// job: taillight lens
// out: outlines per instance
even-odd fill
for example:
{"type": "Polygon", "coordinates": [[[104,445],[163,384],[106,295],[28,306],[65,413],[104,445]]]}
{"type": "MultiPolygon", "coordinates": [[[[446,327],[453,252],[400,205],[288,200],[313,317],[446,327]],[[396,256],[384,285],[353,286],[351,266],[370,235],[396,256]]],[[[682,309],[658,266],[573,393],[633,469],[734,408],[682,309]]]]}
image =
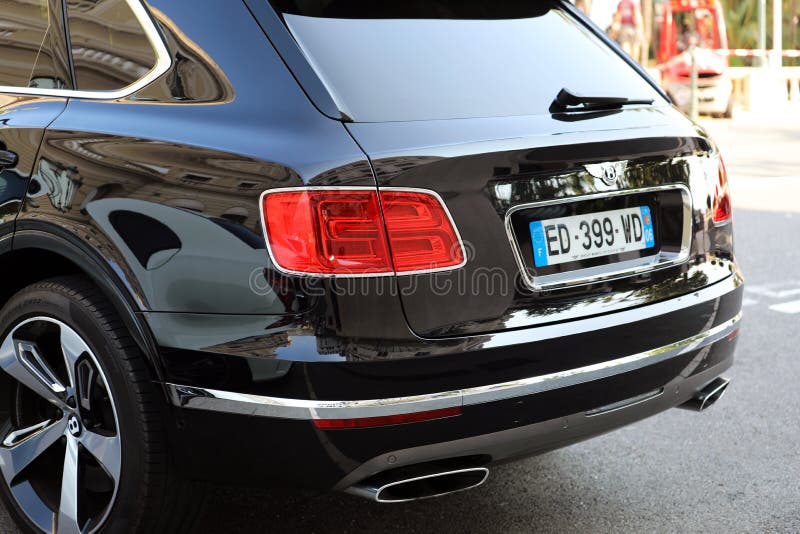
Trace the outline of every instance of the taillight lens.
{"type": "Polygon", "coordinates": [[[310,189],[266,192],[263,199],[264,228],[272,257],[277,267],[284,271],[298,274],[348,276],[376,275],[436,270],[460,266],[464,260],[464,252],[452,222],[443,204],[433,193],[416,190],[389,190],[381,192],[380,203],[376,190],[310,189]],[[381,203],[386,219],[381,216],[381,203]]]}
{"type": "Polygon", "coordinates": [[[368,191],[326,190],[283,191],[266,195],[263,204],[265,229],[273,257],[278,267],[287,272],[329,275],[338,273],[355,274],[381,274],[394,272],[390,263],[387,243],[380,215],[380,209],[376,195],[368,191]]]}
{"type": "Polygon", "coordinates": [[[414,191],[388,191],[381,191],[380,196],[395,269],[399,273],[437,270],[459,266],[464,262],[464,253],[453,224],[439,199],[431,194],[414,191]]]}
{"type": "Polygon", "coordinates": [[[730,221],[732,217],[732,209],[729,183],[725,166],[720,156],[719,165],[718,176],[715,188],[714,201],[714,214],[713,218],[716,225],[730,221]]]}

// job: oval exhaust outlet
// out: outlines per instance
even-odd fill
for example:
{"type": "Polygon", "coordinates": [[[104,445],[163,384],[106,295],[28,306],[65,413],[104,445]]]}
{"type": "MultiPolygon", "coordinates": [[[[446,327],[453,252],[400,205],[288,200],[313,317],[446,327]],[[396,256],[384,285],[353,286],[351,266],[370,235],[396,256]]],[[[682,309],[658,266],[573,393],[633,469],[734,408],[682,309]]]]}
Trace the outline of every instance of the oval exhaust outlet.
{"type": "Polygon", "coordinates": [[[718,377],[699,391],[688,401],[678,407],[695,411],[702,411],[708,408],[720,400],[726,391],[731,379],[718,377]]]}
{"type": "Polygon", "coordinates": [[[380,503],[397,503],[442,496],[449,494],[474,488],[484,483],[489,476],[489,469],[482,467],[477,467],[438,472],[411,478],[402,478],[381,484],[360,484],[348,489],[349,493],[372,499],[380,503]]]}

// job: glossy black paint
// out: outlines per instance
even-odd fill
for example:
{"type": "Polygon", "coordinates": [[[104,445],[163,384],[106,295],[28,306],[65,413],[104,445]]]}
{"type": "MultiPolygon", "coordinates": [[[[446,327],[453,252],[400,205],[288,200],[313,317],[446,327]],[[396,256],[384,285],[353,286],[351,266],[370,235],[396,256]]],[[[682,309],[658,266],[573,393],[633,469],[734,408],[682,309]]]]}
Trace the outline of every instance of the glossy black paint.
{"type": "Polygon", "coordinates": [[[399,278],[406,318],[416,334],[428,338],[486,333],[603,313],[682,294],[730,276],[734,266],[728,261],[730,228],[715,228],[710,219],[710,190],[697,182],[697,167],[680,158],[704,155],[714,150],[704,135],[669,108],[630,109],[618,114],[567,125],[545,116],[449,121],[347,125],[372,160],[380,186],[434,188],[445,200],[472,255],[463,271],[399,278]],[[691,261],[671,269],[570,289],[540,292],[527,290],[521,282],[504,225],[505,212],[516,205],[614,191],[635,189],[665,184],[685,184],[694,192],[693,235],[708,235],[708,239],[694,239],[691,261]],[[605,186],[582,168],[585,163],[628,160],[629,171],[612,187],[605,186]],[[435,288],[463,286],[466,281],[493,282],[495,272],[512,281],[492,292],[439,291],[435,288]],[[425,158],[410,154],[425,153],[425,158]]]}
{"type": "Polygon", "coordinates": [[[33,170],[36,154],[44,134],[44,129],[65,109],[66,99],[47,97],[39,97],[0,95],[0,150],[10,151],[17,156],[17,163],[12,167],[0,167],[0,236],[13,231],[14,221],[26,193],[31,172],[33,170]]]}
{"type": "MultiPolygon", "coordinates": [[[[734,262],[731,225],[716,227],[711,220],[710,192],[686,158],[710,159],[717,151],[705,133],[669,106],[635,108],[617,112],[384,123],[347,123],[266,0],[208,0],[201,10],[190,0],[151,0],[147,9],[163,35],[171,60],[171,68],[151,84],[119,100],[0,95],[0,147],[20,155],[15,169],[3,169],[0,184],[0,269],[10,291],[30,281],[19,271],[52,276],[60,266],[88,275],[103,288],[149,358],[154,381],[290,398],[337,400],[381,398],[430,393],[503,382],[605,361],[686,339],[733,318],[741,308],[741,279],[734,262]],[[259,197],[264,190],[305,185],[427,188],[441,194],[469,248],[470,260],[464,269],[448,273],[355,280],[303,279],[281,275],[272,267],[261,232],[259,197]],[[516,204],[659,185],[686,184],[694,193],[692,257],[684,264],[643,275],[555,291],[535,291],[522,285],[504,224],[505,213],[516,204]],[[692,292],[734,276],[735,291],[657,319],[644,312],[631,324],[537,342],[529,340],[536,327],[638,308],[692,292]],[[484,268],[508,278],[507,291],[443,292],[431,289],[463,285],[484,268]],[[628,160],[630,171],[612,188],[602,186],[582,168],[585,163],[628,160]],[[34,266],[46,257],[51,270],[34,266]]],[[[692,354],[658,366],[563,391],[467,409],[462,417],[438,422],[347,433],[318,431],[308,422],[256,419],[174,409],[171,430],[187,471],[206,470],[222,435],[238,446],[221,456],[219,478],[235,473],[255,483],[295,481],[297,468],[307,461],[317,467],[302,483],[328,489],[360,463],[384,451],[507,429],[598,407],[645,392],[681,374],[692,354]]],[[[734,342],[722,341],[702,355],[709,366],[729,363],[734,342]]]]}
{"type": "Polygon", "coordinates": [[[43,142],[30,194],[18,221],[22,229],[30,221],[72,227],[93,248],[113,262],[125,285],[130,287],[142,311],[280,315],[293,311],[275,298],[254,293],[249,286],[269,264],[260,227],[258,199],[262,191],[275,187],[296,186],[315,181],[367,185],[375,184],[361,151],[339,124],[320,115],[307,100],[243,5],[223,2],[209,3],[199,18],[189,3],[153,3],[152,13],[166,35],[174,65],[160,80],[124,100],[108,102],[72,99],[63,114],[51,125],[43,142]],[[143,218],[160,220],[180,243],[175,249],[163,250],[148,265],[135,255],[142,245],[134,241],[158,238],[149,234],[122,235],[108,217],[116,211],[136,212],[143,218]],[[219,19],[219,33],[201,31],[207,20],[219,19]],[[258,65],[240,60],[240,50],[251,50],[258,65]],[[180,29],[173,21],[182,16],[180,29]]]}
{"type": "Polygon", "coordinates": [[[81,239],[65,229],[48,225],[39,225],[34,221],[13,235],[13,246],[0,259],[0,273],[15,282],[4,287],[0,296],[5,301],[19,289],[37,281],[55,276],[70,274],[81,274],[91,279],[102,291],[118,312],[133,339],[137,344],[146,358],[151,374],[156,380],[163,382],[165,378],[157,346],[150,330],[142,316],[136,312],[138,307],[127,287],[123,285],[105,258],[88,247],[81,239]]]}
{"type": "MultiPolygon", "coordinates": [[[[166,350],[162,353],[167,381],[191,386],[277,397],[326,400],[351,400],[398,397],[494,384],[586,366],[638,353],[676,341],[676,331],[688,337],[731,320],[740,311],[743,289],[742,285],[736,290],[720,298],[657,317],[642,316],[640,321],[602,330],[538,341],[525,341],[524,330],[521,336],[494,334],[448,340],[409,340],[403,348],[408,358],[396,360],[373,358],[367,361],[341,361],[333,366],[330,362],[290,362],[243,353],[225,355],[194,350],[166,350]]],[[[364,353],[380,349],[366,345],[358,349],[364,353]]],[[[270,338],[266,336],[250,343],[266,344],[270,338]]],[[[272,347],[275,357],[280,357],[282,347],[272,347]]],[[[204,320],[209,325],[219,319],[215,317],[204,320]]]]}
{"type": "MultiPolygon", "coordinates": [[[[196,473],[199,469],[213,479],[256,486],[272,485],[317,490],[329,490],[358,465],[391,452],[517,428],[541,422],[554,421],[556,430],[562,428],[561,417],[594,409],[660,388],[689,368],[697,372],[720,362],[731,362],[736,340],[723,340],[709,348],[689,353],[661,364],[611,378],[540,394],[465,408],[462,416],[408,425],[352,431],[319,431],[310,422],[186,412],[181,430],[174,433],[174,438],[184,450],[191,450],[193,454],[180,457],[184,470],[196,473]],[[238,443],[235,450],[221,449],[220,435],[226,436],[225,441],[238,443]],[[292,439],[274,439],[274,436],[292,436],[292,439]],[[268,458],[280,458],[279,462],[263,461],[268,458]],[[211,447],[197,446],[203,443],[215,444],[211,447]]],[[[529,449],[536,452],[538,443],[532,442],[529,449]]],[[[563,446],[576,440],[564,438],[563,446]]],[[[540,452],[555,447],[542,445],[540,452]]]]}
{"type": "Polygon", "coordinates": [[[330,118],[340,120],[349,120],[338,108],[330,94],[303,55],[297,44],[281,21],[279,15],[263,0],[243,0],[255,19],[290,70],[309,98],[318,110],[330,118]]]}

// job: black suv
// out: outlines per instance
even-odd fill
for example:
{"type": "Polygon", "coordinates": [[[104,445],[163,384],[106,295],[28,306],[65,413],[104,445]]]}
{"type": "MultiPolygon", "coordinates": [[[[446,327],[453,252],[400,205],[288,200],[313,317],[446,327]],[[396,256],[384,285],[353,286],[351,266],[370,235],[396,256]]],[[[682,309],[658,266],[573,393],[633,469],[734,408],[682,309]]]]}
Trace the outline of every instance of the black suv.
{"type": "Polygon", "coordinates": [[[704,131],[681,115],[649,77],[566,1],[352,0],[0,0],[0,364],[1,372],[0,493],[22,529],[38,532],[175,532],[189,527],[205,481],[346,491],[385,503],[429,497],[481,485],[493,464],[561,447],[680,405],[702,410],[722,396],[738,333],[743,282],[734,260],[729,190],[720,154],[704,131]]]}

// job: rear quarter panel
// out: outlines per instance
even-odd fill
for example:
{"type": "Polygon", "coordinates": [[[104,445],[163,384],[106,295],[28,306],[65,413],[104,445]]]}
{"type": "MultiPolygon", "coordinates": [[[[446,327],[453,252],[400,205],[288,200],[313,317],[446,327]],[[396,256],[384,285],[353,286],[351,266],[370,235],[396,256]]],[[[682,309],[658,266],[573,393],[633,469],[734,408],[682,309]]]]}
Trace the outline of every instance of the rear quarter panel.
{"type": "Polygon", "coordinates": [[[141,311],[276,315],[297,312],[292,303],[251,288],[265,285],[264,270],[270,267],[260,223],[259,195],[266,189],[342,181],[352,185],[375,185],[364,155],[340,124],[321,115],[307,99],[241,2],[206,1],[200,14],[193,2],[151,2],[151,12],[164,33],[173,65],[160,79],[127,98],[113,101],[71,99],[66,110],[46,132],[18,224],[21,232],[63,227],[113,267],[139,301],[141,311]]]}

